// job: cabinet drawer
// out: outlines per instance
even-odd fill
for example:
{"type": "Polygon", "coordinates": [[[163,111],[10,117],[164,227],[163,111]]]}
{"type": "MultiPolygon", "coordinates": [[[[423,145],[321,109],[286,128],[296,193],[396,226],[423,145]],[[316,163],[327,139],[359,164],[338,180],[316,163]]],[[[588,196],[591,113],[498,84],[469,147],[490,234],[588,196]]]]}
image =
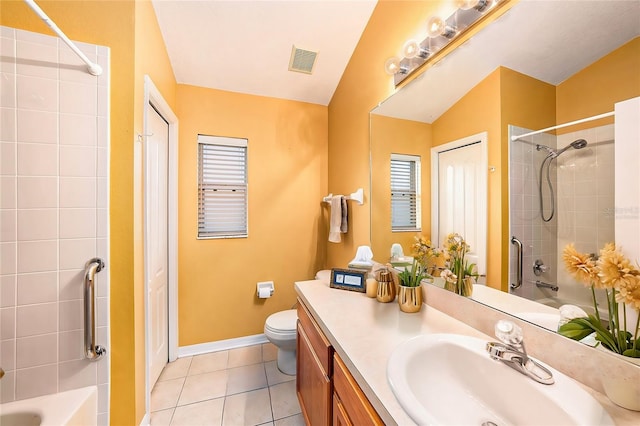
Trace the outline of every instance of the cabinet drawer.
{"type": "Polygon", "coordinates": [[[297,309],[298,319],[318,359],[327,377],[331,377],[332,371],[331,364],[332,352],[332,348],[329,342],[323,334],[319,327],[308,311],[301,300],[298,300],[298,307],[297,309]]]}
{"type": "Polygon", "coordinates": [[[333,379],[334,391],[342,405],[350,422],[355,425],[385,425],[361,389],[340,358],[335,353],[333,362],[334,370],[333,379]]]}

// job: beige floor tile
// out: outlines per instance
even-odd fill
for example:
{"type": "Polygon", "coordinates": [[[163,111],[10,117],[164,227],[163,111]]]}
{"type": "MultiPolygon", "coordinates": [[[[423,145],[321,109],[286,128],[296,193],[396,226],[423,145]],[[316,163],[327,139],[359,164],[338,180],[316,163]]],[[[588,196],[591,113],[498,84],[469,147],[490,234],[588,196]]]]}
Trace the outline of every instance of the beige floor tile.
{"type": "Polygon", "coordinates": [[[232,368],[236,367],[243,366],[260,363],[262,362],[262,345],[256,345],[252,346],[245,347],[229,350],[228,368],[232,368]]]}
{"type": "Polygon", "coordinates": [[[268,388],[257,390],[226,397],[222,424],[226,426],[257,425],[273,421],[271,408],[270,397],[268,388]]]}
{"type": "Polygon", "coordinates": [[[183,387],[185,380],[184,378],[180,378],[159,382],[157,382],[151,393],[151,399],[150,403],[152,412],[175,407],[183,387]]]}
{"type": "Polygon", "coordinates": [[[160,375],[158,381],[162,381],[174,379],[184,377],[186,377],[188,371],[191,363],[192,357],[186,357],[184,358],[179,358],[176,360],[167,364],[160,375]]]}
{"type": "Polygon", "coordinates": [[[215,426],[220,426],[222,423],[222,417],[224,405],[224,398],[218,398],[178,407],[175,410],[171,424],[171,426],[215,426]]]}
{"type": "Polygon", "coordinates": [[[265,362],[272,361],[277,359],[277,353],[278,347],[273,344],[269,342],[270,343],[266,343],[262,344],[262,361],[265,362]]]}
{"type": "Polygon", "coordinates": [[[151,413],[150,420],[150,426],[170,426],[171,421],[174,410],[174,407],[169,409],[153,412],[151,413]]]}
{"type": "Polygon", "coordinates": [[[283,373],[278,369],[276,360],[269,362],[264,362],[266,372],[268,385],[270,386],[281,383],[295,380],[296,376],[287,375],[283,373]]]}
{"type": "Polygon", "coordinates": [[[301,412],[296,393],[296,384],[294,380],[269,387],[272,408],[274,419],[277,420],[297,414],[301,412]]]}
{"type": "Polygon", "coordinates": [[[303,415],[301,413],[296,415],[277,420],[275,422],[275,426],[305,426],[305,423],[303,415]]]}
{"type": "Polygon", "coordinates": [[[227,350],[194,356],[188,374],[193,375],[222,370],[226,369],[228,360],[229,352],[227,350]]]}
{"type": "Polygon", "coordinates": [[[227,380],[228,374],[225,370],[191,376],[187,376],[185,380],[184,386],[177,405],[181,406],[192,403],[223,397],[227,386],[227,380]]]}
{"type": "Polygon", "coordinates": [[[228,378],[226,396],[268,387],[265,371],[264,363],[250,365],[228,369],[228,378]]]}

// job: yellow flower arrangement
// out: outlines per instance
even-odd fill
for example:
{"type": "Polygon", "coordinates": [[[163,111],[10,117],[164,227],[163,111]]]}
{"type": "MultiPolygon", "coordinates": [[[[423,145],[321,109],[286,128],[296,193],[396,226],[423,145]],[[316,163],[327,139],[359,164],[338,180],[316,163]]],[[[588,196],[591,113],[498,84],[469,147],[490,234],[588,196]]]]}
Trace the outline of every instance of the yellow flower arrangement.
{"type": "Polygon", "coordinates": [[[465,280],[468,278],[477,278],[476,268],[476,264],[470,264],[465,259],[466,254],[470,251],[470,246],[465,241],[462,236],[457,233],[450,233],[445,239],[443,245],[443,251],[445,259],[446,268],[442,271],[441,276],[445,281],[445,288],[455,292],[464,296],[471,296],[472,287],[470,283],[465,280]]]}
{"type": "Polygon", "coordinates": [[[412,245],[412,249],[414,257],[420,264],[425,271],[430,275],[432,275],[436,265],[437,260],[442,254],[438,248],[432,246],[432,242],[421,235],[416,235],[414,238],[414,244],[412,245]]]}
{"type": "Polygon", "coordinates": [[[559,333],[573,339],[580,340],[592,333],[596,332],[596,338],[603,346],[612,351],[629,357],[640,358],[640,316],[639,314],[635,326],[629,329],[626,320],[626,313],[627,305],[640,314],[640,276],[640,269],[634,266],[612,243],[608,243],[601,249],[597,261],[592,255],[578,252],[572,244],[567,245],[563,252],[563,258],[567,271],[578,281],[591,288],[592,295],[595,312],[595,316],[591,315],[587,318],[576,318],[560,327],[559,333]],[[600,318],[595,289],[605,290],[609,316],[607,327],[600,318]],[[621,320],[619,313],[619,305],[623,310],[621,320]]]}

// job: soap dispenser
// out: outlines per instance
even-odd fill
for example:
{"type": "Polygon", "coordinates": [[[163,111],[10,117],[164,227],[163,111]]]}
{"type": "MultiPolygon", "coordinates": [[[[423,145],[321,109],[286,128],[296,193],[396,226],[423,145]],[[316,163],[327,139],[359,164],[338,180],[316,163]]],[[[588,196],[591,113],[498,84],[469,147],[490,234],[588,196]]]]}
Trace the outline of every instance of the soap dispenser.
{"type": "Polygon", "coordinates": [[[386,303],[394,301],[396,296],[396,290],[395,285],[392,274],[388,269],[382,269],[379,273],[377,294],[376,298],[379,302],[386,303]]]}

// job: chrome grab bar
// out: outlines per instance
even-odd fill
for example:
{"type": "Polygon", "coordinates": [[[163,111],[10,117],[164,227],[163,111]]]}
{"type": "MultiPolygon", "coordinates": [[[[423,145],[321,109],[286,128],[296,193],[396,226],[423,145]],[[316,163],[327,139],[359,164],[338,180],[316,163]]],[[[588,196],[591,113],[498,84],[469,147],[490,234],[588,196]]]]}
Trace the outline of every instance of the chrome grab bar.
{"type": "Polygon", "coordinates": [[[514,236],[511,237],[511,243],[517,245],[517,273],[516,284],[511,283],[510,286],[511,289],[519,289],[522,285],[523,258],[523,246],[521,242],[514,236]]]}
{"type": "Polygon", "coordinates": [[[95,285],[95,275],[103,269],[105,265],[102,259],[96,257],[89,260],[85,265],[84,286],[84,332],[85,358],[92,361],[96,361],[106,354],[106,349],[100,345],[96,345],[96,321],[95,298],[96,294],[95,285]]]}
{"type": "Polygon", "coordinates": [[[557,291],[556,292],[560,289],[559,288],[557,284],[552,284],[548,283],[538,280],[534,281],[530,281],[533,283],[538,287],[543,288],[547,288],[553,291],[557,291]]]}

